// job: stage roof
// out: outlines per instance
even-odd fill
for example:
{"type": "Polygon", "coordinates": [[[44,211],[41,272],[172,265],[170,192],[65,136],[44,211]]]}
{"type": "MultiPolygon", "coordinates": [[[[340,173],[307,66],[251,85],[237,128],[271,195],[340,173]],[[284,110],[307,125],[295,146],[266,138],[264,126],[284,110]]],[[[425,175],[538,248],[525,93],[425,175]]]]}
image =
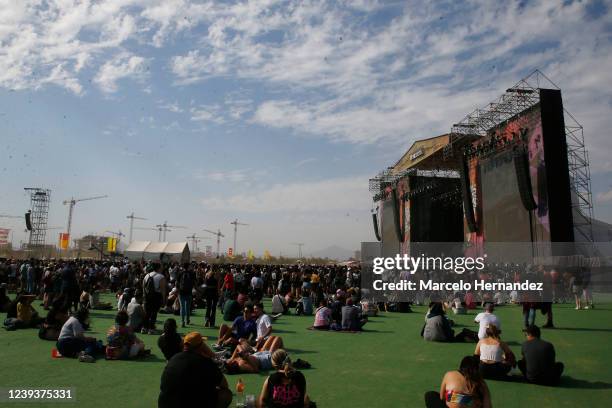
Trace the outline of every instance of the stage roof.
{"type": "Polygon", "coordinates": [[[451,134],[444,134],[437,136],[415,141],[405,154],[396,162],[391,171],[392,174],[400,174],[410,169],[429,170],[458,170],[460,165],[461,153],[462,147],[481,137],[477,135],[461,135],[460,137],[452,136],[452,146],[449,146],[451,139],[451,134]],[[452,155],[445,155],[444,150],[447,145],[452,155]]]}

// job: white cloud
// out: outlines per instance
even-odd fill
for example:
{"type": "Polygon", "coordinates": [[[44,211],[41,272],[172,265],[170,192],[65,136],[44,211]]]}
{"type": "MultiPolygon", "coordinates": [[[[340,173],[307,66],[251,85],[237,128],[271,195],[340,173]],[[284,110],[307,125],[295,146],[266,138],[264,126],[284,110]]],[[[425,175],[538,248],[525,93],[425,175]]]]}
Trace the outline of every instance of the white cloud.
{"type": "Polygon", "coordinates": [[[367,176],[339,178],[313,182],[304,182],[272,185],[268,188],[261,191],[250,191],[224,197],[207,197],[202,200],[204,207],[211,210],[217,210],[274,214],[278,212],[315,212],[328,213],[338,211],[362,211],[371,207],[371,199],[366,182],[367,176]]]}
{"type": "Polygon", "coordinates": [[[112,93],[117,91],[117,82],[122,79],[126,78],[130,78],[142,79],[146,74],[147,60],[142,57],[124,53],[117,56],[103,65],[98,72],[94,79],[95,82],[104,93],[112,93]]]}
{"type": "Polygon", "coordinates": [[[208,123],[221,124],[225,123],[225,119],[220,105],[216,104],[209,105],[202,105],[195,107],[191,107],[189,110],[191,117],[191,121],[202,123],[208,123]]]}
{"type": "Polygon", "coordinates": [[[605,203],[612,202],[612,190],[610,190],[606,192],[602,192],[598,194],[597,193],[596,199],[597,203],[605,203]]]}

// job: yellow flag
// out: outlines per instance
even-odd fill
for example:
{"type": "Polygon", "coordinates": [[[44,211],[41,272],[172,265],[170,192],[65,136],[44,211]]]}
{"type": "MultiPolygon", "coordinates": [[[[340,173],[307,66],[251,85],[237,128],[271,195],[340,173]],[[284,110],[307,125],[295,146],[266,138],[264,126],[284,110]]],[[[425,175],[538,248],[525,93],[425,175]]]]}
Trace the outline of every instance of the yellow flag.
{"type": "Polygon", "coordinates": [[[247,255],[247,259],[249,260],[253,260],[255,256],[254,255],[253,251],[250,248],[247,255]]]}
{"type": "Polygon", "coordinates": [[[271,255],[269,251],[265,249],[263,257],[264,259],[265,260],[269,260],[271,257],[271,255]]]}

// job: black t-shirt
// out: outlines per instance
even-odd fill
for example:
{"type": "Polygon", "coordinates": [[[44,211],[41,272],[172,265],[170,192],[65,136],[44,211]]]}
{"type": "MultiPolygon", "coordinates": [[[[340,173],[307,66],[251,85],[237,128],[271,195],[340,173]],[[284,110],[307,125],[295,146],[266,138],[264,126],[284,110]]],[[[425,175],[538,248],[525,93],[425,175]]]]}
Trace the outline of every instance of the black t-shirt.
{"type": "Polygon", "coordinates": [[[277,372],[269,376],[267,385],[268,391],[268,398],[266,402],[266,406],[272,408],[300,408],[304,406],[304,398],[306,390],[306,381],[302,373],[297,370],[290,374],[288,383],[284,384],[283,381],[286,377],[284,373],[277,372]]]}
{"type": "Polygon", "coordinates": [[[547,377],[554,365],[555,361],[555,350],[553,345],[546,341],[539,339],[534,339],[529,341],[524,342],[522,346],[522,351],[526,364],[526,375],[529,380],[538,380],[547,377]]]}
{"type": "Polygon", "coordinates": [[[158,339],[158,346],[161,350],[165,356],[166,360],[170,360],[174,355],[180,353],[182,350],[182,339],[178,333],[174,333],[174,335],[168,336],[164,332],[158,339]]]}
{"type": "Polygon", "coordinates": [[[221,372],[212,360],[192,352],[181,352],[172,357],[167,364],[161,377],[160,393],[158,400],[158,408],[195,407],[201,408],[210,407],[216,407],[218,394],[216,387],[221,383],[223,377],[221,372]]]}

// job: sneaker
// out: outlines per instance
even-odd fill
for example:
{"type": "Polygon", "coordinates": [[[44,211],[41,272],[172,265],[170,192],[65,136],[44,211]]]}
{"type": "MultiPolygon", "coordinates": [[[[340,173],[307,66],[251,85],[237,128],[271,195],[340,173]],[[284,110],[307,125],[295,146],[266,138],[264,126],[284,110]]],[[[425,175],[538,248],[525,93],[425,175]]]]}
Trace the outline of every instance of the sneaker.
{"type": "Polygon", "coordinates": [[[185,322],[182,322],[182,323],[181,327],[184,328],[186,327],[185,322]]]}
{"type": "Polygon", "coordinates": [[[78,359],[80,362],[93,363],[95,362],[95,358],[92,356],[88,354],[86,354],[82,352],[79,356],[78,359]]]}
{"type": "Polygon", "coordinates": [[[215,344],[211,344],[213,345],[211,346],[214,351],[221,351],[223,350],[223,346],[217,343],[213,343],[215,344]]]}
{"type": "Polygon", "coordinates": [[[142,333],[140,334],[147,334],[147,330],[148,329],[142,328],[140,332],[142,333]]]}

